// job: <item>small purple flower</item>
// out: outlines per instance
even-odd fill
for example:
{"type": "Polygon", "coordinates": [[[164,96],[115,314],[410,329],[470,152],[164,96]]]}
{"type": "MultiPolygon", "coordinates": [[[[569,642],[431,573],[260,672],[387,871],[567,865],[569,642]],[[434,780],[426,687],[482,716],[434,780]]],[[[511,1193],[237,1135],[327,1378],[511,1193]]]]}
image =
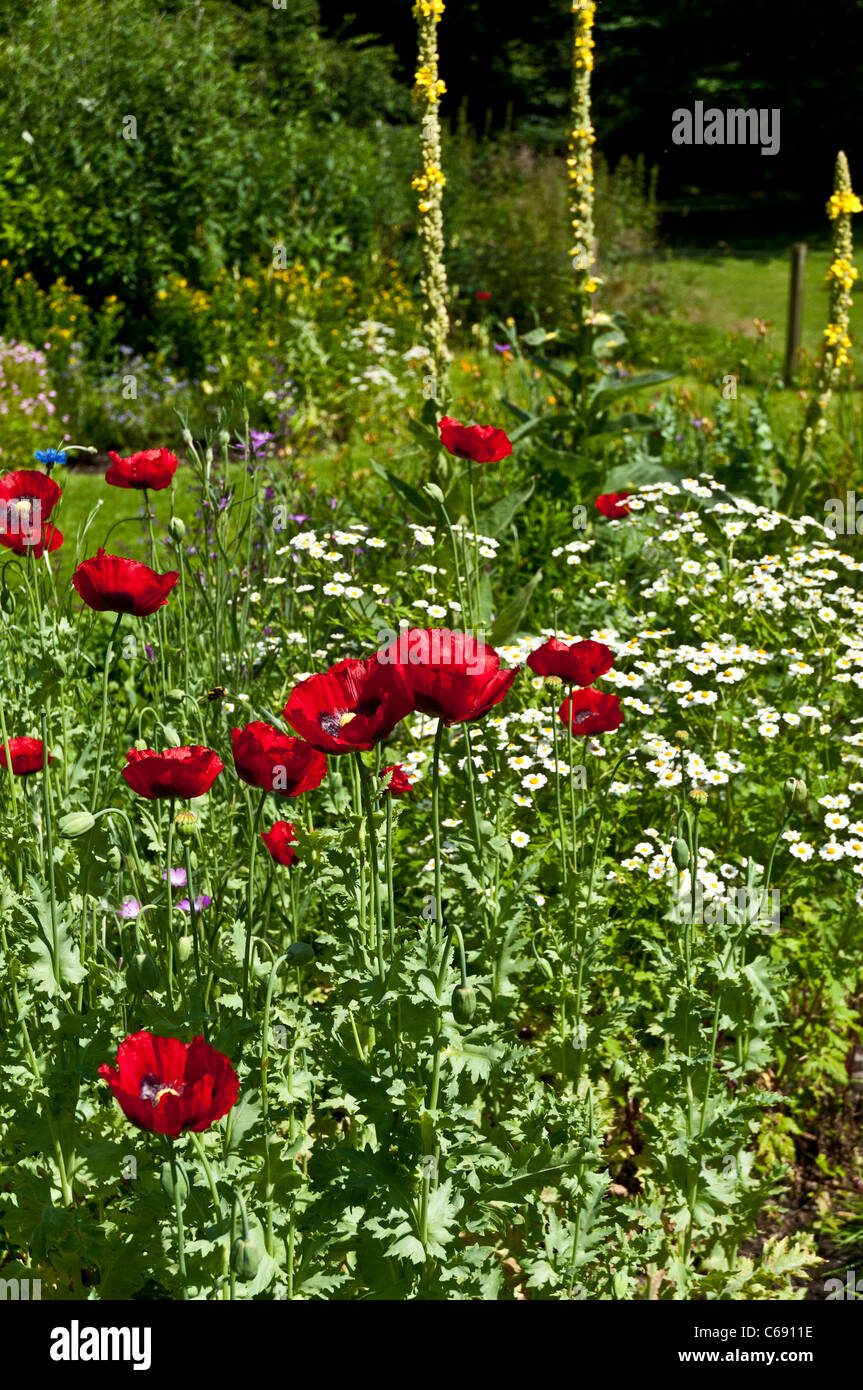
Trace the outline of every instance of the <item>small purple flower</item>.
{"type": "MultiPolygon", "coordinates": [[[[263,431],[251,430],[249,434],[249,451],[252,456],[265,451],[266,447],[275,437],[274,433],[263,431]]],[[[233,447],[245,457],[246,453],[245,441],[238,441],[233,447]]]]}
{"type": "Polygon", "coordinates": [[[494,344],[493,346],[495,351],[502,354],[512,352],[511,346],[508,342],[504,344],[494,344]]]}
{"type": "MultiPolygon", "coordinates": [[[[195,912],[199,913],[205,908],[211,905],[211,898],[205,894],[195,897],[195,912]]],[[[177,902],[176,906],[183,911],[190,911],[190,901],[187,897],[177,902]]]]}
{"type": "Polygon", "coordinates": [[[149,645],[145,643],[144,650],[146,658],[149,662],[155,662],[155,653],[153,648],[149,645]]]}
{"type": "Polygon", "coordinates": [[[139,915],[142,909],[142,905],[139,901],[132,897],[125,898],[118,910],[118,914],[121,918],[128,919],[134,919],[139,915]]]}
{"type": "MultiPolygon", "coordinates": [[[[181,867],[172,867],[171,872],[171,884],[175,887],[185,887],[187,883],[187,874],[185,868],[181,867]]],[[[167,878],[167,874],[164,869],[161,876],[164,882],[167,878]]]]}

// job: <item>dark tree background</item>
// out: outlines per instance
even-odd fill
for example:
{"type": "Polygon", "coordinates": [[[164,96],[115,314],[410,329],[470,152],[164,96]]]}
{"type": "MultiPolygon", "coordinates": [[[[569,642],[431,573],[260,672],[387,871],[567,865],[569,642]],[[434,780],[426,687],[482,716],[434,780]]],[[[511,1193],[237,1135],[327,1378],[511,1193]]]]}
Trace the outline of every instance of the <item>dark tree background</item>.
{"type": "MultiPolygon", "coordinates": [[[[600,147],[613,162],[622,154],[641,154],[659,166],[660,199],[679,208],[758,211],[761,223],[803,228],[821,223],[836,151],[844,147],[858,184],[863,187],[861,104],[863,81],[863,0],[747,0],[674,0],[599,0],[596,20],[595,119],[600,147]],[[676,107],[692,108],[696,100],[721,107],[779,108],[782,145],[775,156],[762,156],[758,147],[678,147],[671,143],[672,113],[676,107]]],[[[443,111],[454,118],[464,102],[470,122],[477,130],[502,128],[507,122],[531,141],[558,144],[564,137],[568,96],[571,17],[569,0],[520,5],[500,0],[450,0],[439,29],[442,69],[448,88],[443,111]]],[[[373,35],[396,51],[402,80],[409,83],[414,59],[415,27],[410,0],[320,0],[321,24],[331,36],[373,35]]]]}

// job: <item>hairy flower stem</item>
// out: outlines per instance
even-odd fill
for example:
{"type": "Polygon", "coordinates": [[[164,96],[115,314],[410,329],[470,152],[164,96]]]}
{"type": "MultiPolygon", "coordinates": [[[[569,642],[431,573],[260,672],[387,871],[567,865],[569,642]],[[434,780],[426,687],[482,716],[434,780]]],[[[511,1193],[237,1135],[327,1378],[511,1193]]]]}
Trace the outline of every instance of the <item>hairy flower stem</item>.
{"type": "MultiPolygon", "coordinates": [[[[43,709],[40,714],[43,762],[42,769],[42,790],[48,869],[52,939],[52,968],[58,990],[62,990],[62,972],[60,962],[56,895],[54,865],[52,816],[50,790],[48,775],[47,715],[43,709]]],[[[11,760],[9,764],[11,776],[11,760]]]]}
{"type": "Polygon", "coordinates": [[[201,1135],[193,1131],[189,1131],[189,1136],[196,1150],[206,1177],[220,1231],[225,1238],[222,1248],[222,1255],[221,1296],[223,1300],[228,1298],[228,1284],[230,1249],[230,1243],[227,1237],[226,1224],[216,1183],[212,1168],[208,1160],[201,1135]]]}
{"type": "Polygon", "coordinates": [[[393,868],[393,797],[390,792],[386,797],[385,867],[388,916],[389,947],[390,963],[392,967],[395,951],[395,914],[393,868]]]}
{"type": "Polygon", "coordinates": [[[555,792],[562,872],[562,883],[565,888],[569,876],[568,855],[561,788],[561,777],[559,761],[558,715],[555,703],[552,698],[551,707],[551,722],[553,734],[553,742],[555,773],[555,792]]]}
{"type": "Polygon", "coordinates": [[[383,922],[378,845],[370,783],[370,774],[362,759],[362,753],[355,754],[366,817],[370,856],[371,878],[371,911],[374,927],[375,947],[382,986],[385,979],[385,967],[383,953],[383,922]]]}
{"type": "Polygon", "coordinates": [[[262,814],[267,792],[263,790],[258,802],[252,827],[246,897],[246,933],[243,970],[242,997],[243,1004],[242,1013],[243,1020],[247,1017],[249,1004],[249,982],[253,929],[254,885],[257,845],[262,814]]]}
{"type": "Polygon", "coordinates": [[[123,614],[117,614],[106,649],[103,671],[102,692],[102,701],[99,738],[92,789],[91,800],[94,806],[97,800],[108,713],[108,683],[111,664],[113,656],[113,645],[116,638],[123,614]]]}
{"type": "Polygon", "coordinates": [[[577,833],[576,806],[573,759],[574,753],[573,731],[572,724],[573,717],[572,700],[574,692],[574,688],[571,684],[568,688],[567,747],[568,776],[569,784],[572,845],[572,872],[575,877],[578,873],[578,856],[577,833]]]}
{"type": "Polygon", "coordinates": [[[440,757],[444,728],[444,720],[439,718],[433,748],[432,773],[432,821],[434,856],[434,911],[433,918],[435,925],[435,950],[439,949],[442,937],[443,929],[442,876],[439,794],[440,790],[440,757]]]}
{"type": "Polygon", "coordinates": [[[167,907],[167,984],[169,1005],[173,1008],[173,956],[174,952],[173,919],[173,901],[172,868],[174,826],[175,806],[175,798],[171,797],[169,805],[169,816],[166,843],[166,873],[167,907]]]}
{"type": "Polygon", "coordinates": [[[286,960],[286,956],[282,955],[273,964],[267,986],[262,1027],[261,1076],[261,1098],[265,1156],[265,1198],[267,1209],[266,1248],[268,1254],[273,1255],[273,1185],[271,1173],[270,1138],[268,1127],[269,1102],[268,1093],[269,1043],[270,1019],[273,993],[279,970],[286,960]]]}
{"type": "Polygon", "coordinates": [[[192,930],[194,962],[197,986],[203,1000],[203,989],[199,942],[200,929],[197,910],[195,902],[190,849],[187,841],[184,846],[184,854],[187,882],[187,889],[192,930]]]}
{"type": "Polygon", "coordinates": [[[479,875],[482,876],[483,849],[474,777],[472,747],[468,723],[464,721],[463,728],[466,752],[465,766],[471,812],[471,822],[478,863],[479,875]]]}
{"type": "Polygon", "coordinates": [[[183,1213],[183,1200],[178,1179],[178,1171],[182,1173],[182,1165],[178,1166],[174,1144],[168,1139],[170,1158],[177,1241],[178,1268],[182,1289],[181,1297],[184,1301],[188,1299],[187,1281],[185,1258],[185,1237],[183,1213]]]}
{"type": "MultiPolygon", "coordinates": [[[[166,673],[165,648],[166,627],[164,610],[160,609],[155,615],[158,633],[159,658],[163,695],[168,686],[166,673]]],[[[143,488],[143,501],[147,524],[151,563],[152,570],[157,570],[156,551],[148,489],[143,488]]]]}
{"type": "Polygon", "coordinates": [[[469,505],[473,536],[473,567],[474,589],[474,619],[478,624],[481,620],[482,614],[480,592],[480,565],[478,531],[476,511],[472,461],[468,458],[467,462],[469,505]]]}

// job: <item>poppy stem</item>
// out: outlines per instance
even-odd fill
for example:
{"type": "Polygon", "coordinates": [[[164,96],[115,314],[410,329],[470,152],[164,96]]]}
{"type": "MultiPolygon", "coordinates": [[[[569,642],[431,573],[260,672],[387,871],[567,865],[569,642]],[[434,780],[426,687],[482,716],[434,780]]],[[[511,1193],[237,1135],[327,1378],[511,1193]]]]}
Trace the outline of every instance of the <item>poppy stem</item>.
{"type": "Polygon", "coordinates": [[[456,586],[462,615],[469,617],[469,608],[465,601],[465,595],[463,587],[459,562],[458,547],[452,525],[446,508],[443,502],[439,502],[439,506],[445,522],[451,544],[454,559],[456,586]]]}
{"type": "Polygon", "coordinates": [[[393,797],[391,791],[386,799],[385,873],[387,888],[390,963],[392,964],[395,952],[395,921],[393,867],[393,797]]]}
{"type": "Polygon", "coordinates": [[[555,771],[555,789],[562,870],[562,877],[563,887],[568,883],[568,859],[561,790],[561,778],[559,762],[559,742],[557,726],[558,716],[554,698],[551,702],[551,721],[552,725],[555,771]]]}
{"type": "Polygon", "coordinates": [[[173,901],[172,868],[175,803],[175,798],[171,796],[169,807],[169,819],[166,842],[167,931],[168,998],[170,1006],[173,1007],[173,901]]]}
{"type": "Polygon", "coordinates": [[[256,811],[252,829],[246,901],[246,937],[244,957],[242,998],[243,1002],[243,1019],[247,1017],[249,1001],[249,981],[253,927],[254,884],[257,844],[262,814],[267,793],[265,789],[261,794],[256,811]]]}
{"type": "Polygon", "coordinates": [[[106,649],[103,671],[102,696],[102,703],[99,740],[96,759],[91,800],[95,804],[98,791],[104,747],[108,708],[108,682],[113,654],[113,645],[117,635],[123,615],[118,613],[116,617],[106,649]]]}
{"type": "Polygon", "coordinates": [[[178,1180],[177,1163],[174,1145],[169,1139],[171,1171],[177,1238],[178,1268],[182,1286],[182,1299],[187,1300],[185,1253],[185,1237],[182,1204],[182,1197],[178,1180]]]}
{"type": "Polygon", "coordinates": [[[443,930],[442,877],[439,801],[440,781],[440,756],[444,727],[444,719],[439,717],[433,748],[432,777],[432,821],[434,852],[434,899],[435,951],[439,948],[443,930]]]}
{"type": "Polygon", "coordinates": [[[572,721],[573,717],[572,703],[574,692],[574,688],[571,684],[568,691],[567,718],[567,743],[568,751],[567,755],[570,798],[570,805],[572,836],[572,868],[576,876],[578,872],[578,853],[576,819],[576,807],[573,771],[573,754],[574,750],[572,721]]]}
{"type": "MultiPolygon", "coordinates": [[[[53,974],[59,990],[62,989],[62,971],[60,965],[55,882],[51,804],[48,774],[47,715],[44,708],[40,714],[42,745],[42,789],[48,869],[52,939],[52,958],[53,974]]],[[[11,759],[9,763],[11,773],[11,759]]]]}
{"type": "Polygon", "coordinates": [[[183,635],[184,689],[188,696],[190,689],[189,656],[189,637],[187,617],[187,596],[185,558],[184,547],[182,538],[177,538],[175,542],[180,574],[180,588],[183,635]]]}
{"type": "Polygon", "coordinates": [[[199,991],[203,990],[201,971],[199,940],[199,927],[198,914],[195,901],[191,862],[190,847],[187,841],[184,846],[184,853],[190,914],[192,930],[195,972],[199,991]]]}
{"type": "Polygon", "coordinates": [[[383,956],[383,918],[381,897],[378,846],[370,784],[370,773],[364,763],[360,752],[355,752],[362,797],[365,808],[370,848],[371,884],[371,910],[374,927],[378,965],[382,986],[385,978],[385,968],[383,956]]]}
{"type": "Polygon", "coordinates": [[[467,463],[470,514],[473,533],[473,558],[475,605],[474,617],[477,623],[481,622],[479,550],[478,545],[477,525],[472,460],[468,456],[467,463]]]}
{"type": "MultiPolygon", "coordinates": [[[[205,1148],[201,1135],[193,1131],[189,1131],[189,1135],[196,1150],[205,1174],[213,1201],[217,1220],[222,1232],[226,1234],[225,1218],[222,1210],[221,1201],[212,1169],[207,1157],[205,1148]]],[[[225,1299],[228,1280],[230,1242],[226,1240],[223,1251],[222,1298],[225,1299]]]]}
{"type": "Polygon", "coordinates": [[[470,800],[472,828],[477,855],[479,875],[482,879],[483,853],[473,769],[473,758],[470,734],[468,724],[464,721],[463,728],[466,750],[465,768],[470,800]]]}

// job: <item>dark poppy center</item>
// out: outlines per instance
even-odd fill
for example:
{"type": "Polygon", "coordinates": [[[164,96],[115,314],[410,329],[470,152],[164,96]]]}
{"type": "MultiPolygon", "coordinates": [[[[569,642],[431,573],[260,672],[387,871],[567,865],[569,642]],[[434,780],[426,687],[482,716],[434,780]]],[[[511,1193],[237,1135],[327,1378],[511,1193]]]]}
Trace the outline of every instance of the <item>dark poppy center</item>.
{"type": "Polygon", "coordinates": [[[356,717],[369,718],[374,716],[382,704],[382,700],[378,698],[361,701],[353,711],[344,708],[326,712],[319,714],[319,724],[323,731],[333,738],[340,738],[342,730],[356,717]]]}
{"type": "Polygon", "coordinates": [[[594,712],[588,709],[583,709],[574,713],[572,720],[572,724],[576,726],[580,725],[588,720],[592,717],[594,712]]]}
{"type": "Polygon", "coordinates": [[[181,1096],[184,1086],[182,1082],[172,1085],[166,1083],[151,1072],[143,1076],[140,1083],[139,1096],[142,1100],[147,1100],[155,1108],[166,1095],[181,1096]]]}

